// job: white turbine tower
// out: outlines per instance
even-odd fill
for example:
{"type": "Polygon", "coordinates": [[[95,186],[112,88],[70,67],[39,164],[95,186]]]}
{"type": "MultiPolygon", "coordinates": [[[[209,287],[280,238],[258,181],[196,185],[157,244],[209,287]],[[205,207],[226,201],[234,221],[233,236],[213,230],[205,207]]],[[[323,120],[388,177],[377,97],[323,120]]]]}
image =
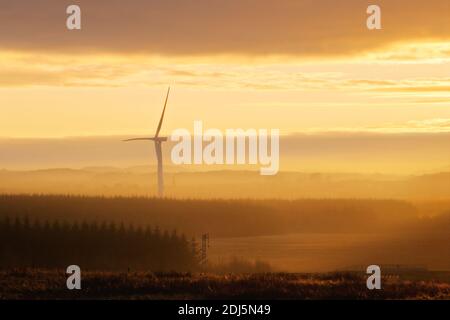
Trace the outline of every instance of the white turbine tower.
{"type": "Polygon", "coordinates": [[[164,191],[163,173],[162,154],[162,148],[161,144],[169,139],[166,137],[160,137],[159,135],[161,128],[164,116],[169,95],[170,91],[170,87],[169,86],[167,93],[165,101],[164,106],[160,120],[154,137],[146,138],[136,138],[124,140],[126,142],[130,141],[145,140],[155,141],[155,149],[157,157],[158,167],[157,165],[158,187],[158,195],[162,198],[164,191]]]}

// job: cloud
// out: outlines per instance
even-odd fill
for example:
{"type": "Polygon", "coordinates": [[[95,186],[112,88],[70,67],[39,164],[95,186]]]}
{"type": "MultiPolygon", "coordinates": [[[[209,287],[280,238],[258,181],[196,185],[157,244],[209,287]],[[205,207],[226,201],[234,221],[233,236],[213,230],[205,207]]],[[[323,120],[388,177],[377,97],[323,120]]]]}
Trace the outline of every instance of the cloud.
{"type": "Polygon", "coordinates": [[[418,86],[400,87],[402,86],[383,88],[377,88],[376,91],[393,92],[415,92],[413,93],[420,92],[442,92],[449,93],[450,91],[450,86],[441,86],[437,85],[439,86],[418,86]]]}
{"type": "Polygon", "coordinates": [[[438,118],[436,119],[430,119],[418,121],[410,121],[408,122],[408,126],[412,128],[429,129],[433,129],[437,130],[441,129],[443,131],[450,131],[450,119],[444,119],[438,118]]]}
{"type": "MultiPolygon", "coordinates": [[[[355,79],[346,81],[342,81],[342,88],[347,87],[357,89],[370,90],[379,92],[406,93],[411,93],[415,94],[420,93],[442,93],[446,94],[450,93],[450,78],[446,77],[435,77],[431,78],[413,78],[406,80],[383,80],[361,79],[355,79]]],[[[449,97],[444,101],[437,101],[440,102],[450,102],[449,97]]],[[[429,103],[434,101],[428,100],[429,103]]]]}
{"type": "Polygon", "coordinates": [[[383,31],[368,31],[366,27],[366,8],[373,1],[359,0],[349,0],[337,2],[333,0],[198,0],[192,1],[170,0],[130,0],[125,3],[120,0],[76,0],[82,10],[82,31],[68,31],[65,26],[66,7],[75,1],[61,0],[40,0],[36,1],[20,0],[0,0],[0,50],[32,50],[46,52],[140,53],[156,55],[218,55],[223,54],[263,56],[270,55],[321,56],[347,55],[377,49],[396,42],[415,40],[448,40],[450,36],[450,26],[448,19],[450,4],[449,0],[377,0],[382,9],[383,31]]]}
{"type": "Polygon", "coordinates": [[[366,59],[387,64],[396,64],[400,63],[405,64],[439,64],[450,61],[450,42],[442,42],[436,41],[419,43],[412,41],[407,43],[403,43],[391,46],[388,50],[377,51],[368,53],[365,57],[366,59]]]}
{"type": "Polygon", "coordinates": [[[246,88],[250,89],[289,90],[300,86],[305,89],[316,89],[327,85],[332,86],[343,74],[335,72],[301,72],[296,69],[286,73],[286,68],[295,67],[295,65],[260,65],[256,66],[241,64],[175,63],[171,61],[140,58],[131,59],[127,57],[115,56],[98,60],[98,56],[80,55],[73,57],[69,55],[50,55],[40,59],[40,55],[18,53],[14,54],[0,56],[0,87],[41,86],[117,86],[138,85],[151,86],[170,83],[174,83],[178,86],[193,87],[204,87],[226,89],[246,88]],[[38,59],[40,63],[32,63],[33,56],[38,59]]]}
{"type": "Polygon", "coordinates": [[[31,64],[25,59],[14,59],[9,58],[0,63],[0,87],[36,86],[34,85],[45,86],[108,86],[112,87],[122,85],[127,76],[140,71],[140,66],[136,65],[123,65],[116,63],[103,64],[98,62],[95,64],[83,63],[72,61],[51,61],[49,60],[45,63],[31,64]]]}
{"type": "MultiPolygon", "coordinates": [[[[322,72],[320,66],[312,70],[302,70],[302,66],[293,63],[248,65],[235,63],[220,64],[196,63],[187,64],[168,61],[139,58],[133,59],[117,56],[100,59],[96,56],[78,55],[74,58],[69,55],[53,55],[42,57],[38,54],[39,63],[32,63],[33,54],[11,54],[4,56],[0,56],[0,87],[54,86],[77,87],[114,87],[137,86],[158,86],[162,84],[173,83],[178,87],[199,88],[207,87],[211,89],[230,90],[238,89],[251,90],[285,90],[351,92],[382,92],[387,94],[404,93],[418,94],[423,93],[433,93],[440,94],[440,99],[446,98],[441,95],[450,92],[450,80],[449,76],[439,77],[425,77],[400,79],[382,78],[371,75],[372,78],[360,78],[349,70],[345,72],[322,72]]],[[[450,102],[446,99],[437,102],[450,102]]],[[[435,101],[426,100],[431,104],[435,101]]]]}
{"type": "Polygon", "coordinates": [[[351,131],[367,132],[392,133],[412,133],[416,134],[421,133],[450,133],[450,119],[446,118],[430,118],[432,119],[417,120],[413,120],[402,123],[387,123],[380,126],[374,126],[365,128],[361,128],[357,129],[353,128],[351,131]]]}

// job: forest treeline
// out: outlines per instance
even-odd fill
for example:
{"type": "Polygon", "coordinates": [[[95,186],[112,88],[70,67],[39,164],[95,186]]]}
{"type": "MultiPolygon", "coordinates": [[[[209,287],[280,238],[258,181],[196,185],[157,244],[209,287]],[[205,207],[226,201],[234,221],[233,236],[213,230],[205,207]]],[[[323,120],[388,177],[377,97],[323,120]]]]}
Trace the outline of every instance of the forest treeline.
{"type": "Polygon", "coordinates": [[[408,202],[393,200],[324,199],[274,200],[212,200],[164,199],[140,197],[100,197],[41,195],[0,195],[0,217],[10,216],[10,218],[27,216],[32,219],[79,221],[112,221],[116,223],[123,222],[136,225],[157,225],[161,228],[171,230],[175,228],[198,238],[203,233],[210,233],[217,237],[230,237],[268,235],[298,233],[354,233],[396,231],[419,222],[417,209],[408,202]]]}
{"type": "Polygon", "coordinates": [[[175,232],[161,231],[158,227],[152,228],[148,227],[144,228],[106,222],[99,223],[95,221],[88,223],[49,221],[42,222],[38,220],[31,222],[28,217],[14,218],[5,217],[0,220],[0,268],[64,268],[73,264],[78,265],[84,269],[115,270],[190,271],[197,267],[197,252],[195,240],[187,240],[184,235],[180,235],[175,232]]]}

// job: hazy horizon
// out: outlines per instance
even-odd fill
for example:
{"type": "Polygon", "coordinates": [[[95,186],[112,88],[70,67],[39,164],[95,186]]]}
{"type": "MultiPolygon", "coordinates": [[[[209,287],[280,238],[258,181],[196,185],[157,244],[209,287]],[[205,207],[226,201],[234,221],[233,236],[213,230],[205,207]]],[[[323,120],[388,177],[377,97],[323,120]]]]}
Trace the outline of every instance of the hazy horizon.
{"type": "MultiPolygon", "coordinates": [[[[280,172],[331,173],[347,173],[397,175],[418,175],[450,171],[450,133],[351,133],[347,132],[335,133],[314,133],[285,135],[280,137],[280,172]]],[[[130,143],[126,144],[122,140],[133,135],[121,136],[79,137],[55,139],[10,139],[0,138],[0,169],[11,170],[33,170],[59,168],[80,169],[87,167],[108,167],[127,168],[137,166],[154,166],[156,162],[153,146],[147,142],[130,143]]],[[[174,171],[258,170],[259,166],[251,165],[175,165],[171,162],[170,153],[173,143],[169,141],[163,145],[163,158],[165,170],[174,171]]]]}

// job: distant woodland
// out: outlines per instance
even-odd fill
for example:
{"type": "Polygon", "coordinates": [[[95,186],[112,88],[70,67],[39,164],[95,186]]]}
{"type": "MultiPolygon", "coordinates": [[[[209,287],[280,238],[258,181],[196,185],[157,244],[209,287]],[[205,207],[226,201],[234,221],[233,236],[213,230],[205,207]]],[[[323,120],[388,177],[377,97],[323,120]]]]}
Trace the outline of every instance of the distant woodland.
{"type": "Polygon", "coordinates": [[[149,270],[160,271],[191,270],[197,267],[197,253],[195,241],[187,241],[184,235],[178,235],[175,230],[170,234],[166,231],[162,232],[157,228],[125,227],[124,224],[106,223],[88,222],[78,223],[62,223],[57,220],[51,222],[47,220],[42,224],[39,219],[32,222],[26,217],[22,219],[16,218],[12,220],[7,217],[0,220],[0,268],[65,268],[72,264],[80,265],[85,269],[96,270],[149,270]]]}
{"type": "Polygon", "coordinates": [[[428,205],[417,206],[405,201],[385,200],[328,199],[276,200],[178,200],[136,197],[111,197],[56,196],[11,195],[0,195],[0,217],[38,219],[45,222],[57,220],[71,223],[94,222],[101,225],[104,221],[120,224],[140,226],[158,226],[163,229],[171,230],[178,229],[190,237],[199,237],[202,233],[209,232],[218,237],[252,236],[310,232],[355,233],[389,232],[427,226],[439,228],[441,217],[434,218],[428,217],[428,213],[445,213],[450,204],[445,202],[428,205]]]}

